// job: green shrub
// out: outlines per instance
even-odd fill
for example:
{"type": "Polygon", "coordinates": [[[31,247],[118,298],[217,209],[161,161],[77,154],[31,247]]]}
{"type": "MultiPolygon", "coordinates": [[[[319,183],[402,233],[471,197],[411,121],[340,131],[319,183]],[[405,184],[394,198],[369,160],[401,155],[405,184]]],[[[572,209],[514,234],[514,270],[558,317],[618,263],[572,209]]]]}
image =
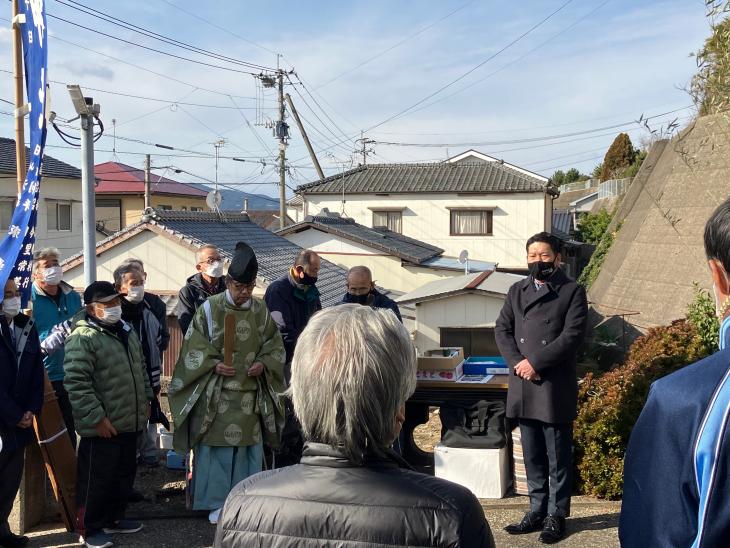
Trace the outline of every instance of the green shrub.
{"type": "Polygon", "coordinates": [[[651,382],[707,355],[708,351],[693,324],[686,320],[677,320],[670,325],[651,329],[632,344],[625,363],[598,378],[589,373],[582,381],[579,391],[579,410],[574,433],[577,486],[583,493],[609,499],[621,498],[623,475],[623,459],[631,431],[646,400],[651,382]]]}
{"type": "Polygon", "coordinates": [[[578,232],[575,237],[579,241],[594,245],[598,245],[611,221],[612,215],[606,209],[602,209],[597,213],[588,213],[581,216],[578,225],[578,232]]]}
{"type": "Polygon", "coordinates": [[[708,354],[713,352],[719,348],[719,321],[716,314],[714,299],[708,292],[700,288],[699,284],[694,283],[695,296],[688,308],[687,320],[694,326],[705,349],[708,354]]]}
{"type": "Polygon", "coordinates": [[[615,231],[611,232],[605,231],[596,248],[590,258],[589,262],[579,276],[578,282],[585,286],[588,290],[599,274],[603,263],[621,226],[620,222],[615,231]]]}

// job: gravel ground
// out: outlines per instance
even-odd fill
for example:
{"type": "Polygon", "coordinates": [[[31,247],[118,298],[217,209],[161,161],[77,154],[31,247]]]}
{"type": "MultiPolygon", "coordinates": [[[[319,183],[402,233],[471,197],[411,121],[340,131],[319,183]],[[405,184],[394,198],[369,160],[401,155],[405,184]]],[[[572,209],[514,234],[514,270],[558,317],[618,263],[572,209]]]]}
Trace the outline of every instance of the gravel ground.
{"type": "MultiPolygon", "coordinates": [[[[182,471],[173,471],[161,466],[153,469],[143,467],[139,468],[135,487],[145,495],[147,500],[129,505],[127,517],[144,521],[145,528],[138,533],[130,535],[117,535],[114,546],[136,548],[156,547],[175,548],[200,548],[212,546],[216,528],[207,521],[207,512],[191,512],[185,509],[184,484],[184,475],[182,471]]],[[[608,502],[586,497],[574,497],[572,503],[572,516],[567,523],[567,537],[558,545],[567,548],[603,548],[619,546],[617,533],[620,502],[608,502]]],[[[503,527],[520,519],[529,507],[528,498],[523,496],[510,496],[503,499],[481,501],[498,547],[517,547],[544,546],[537,541],[539,533],[520,536],[511,536],[504,533],[503,527]]],[[[27,534],[31,537],[30,547],[78,547],[78,536],[67,532],[58,524],[46,524],[27,534]]],[[[434,411],[428,424],[417,427],[414,437],[421,448],[430,452],[440,437],[440,423],[438,413],[434,411]]]]}

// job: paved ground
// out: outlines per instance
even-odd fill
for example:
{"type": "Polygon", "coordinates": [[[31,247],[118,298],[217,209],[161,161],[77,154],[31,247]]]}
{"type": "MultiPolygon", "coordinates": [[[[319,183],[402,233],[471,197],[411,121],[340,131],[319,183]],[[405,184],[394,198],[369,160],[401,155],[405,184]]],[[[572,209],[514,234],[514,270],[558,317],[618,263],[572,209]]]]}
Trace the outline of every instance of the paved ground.
{"type": "MultiPolygon", "coordinates": [[[[178,518],[149,519],[150,511],[140,512],[141,505],[131,505],[129,514],[145,517],[145,529],[136,534],[115,538],[115,546],[133,548],[159,547],[170,548],[200,548],[212,546],[215,530],[214,526],[208,523],[206,514],[194,516],[182,511],[188,517],[178,518]]],[[[620,503],[599,501],[585,497],[575,497],[573,505],[573,516],[568,521],[568,537],[558,545],[565,548],[605,548],[618,546],[617,529],[620,503]]],[[[482,501],[498,547],[521,547],[544,546],[537,541],[538,533],[516,537],[508,535],[501,530],[507,524],[520,519],[527,507],[526,497],[513,497],[499,500],[482,501]]],[[[55,524],[31,531],[31,547],[78,547],[76,535],[67,533],[55,524]]]]}

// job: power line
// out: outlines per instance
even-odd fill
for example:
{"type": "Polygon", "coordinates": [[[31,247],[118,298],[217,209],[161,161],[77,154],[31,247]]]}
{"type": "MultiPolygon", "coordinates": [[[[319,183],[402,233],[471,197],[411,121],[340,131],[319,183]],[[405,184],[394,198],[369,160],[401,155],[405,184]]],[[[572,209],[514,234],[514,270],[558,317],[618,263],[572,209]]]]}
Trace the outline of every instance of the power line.
{"type": "Polygon", "coordinates": [[[56,2],[83,13],[125,29],[162,42],[171,45],[209,57],[239,65],[272,72],[275,70],[270,67],[226,56],[222,54],[201,48],[193,45],[139,26],[101,11],[92,8],[74,0],[56,0],[56,2]]]}
{"type": "MultiPolygon", "coordinates": [[[[498,141],[472,142],[448,143],[412,143],[385,141],[376,141],[377,144],[392,146],[419,147],[426,148],[441,148],[454,147],[477,146],[491,146],[517,144],[559,139],[590,134],[623,127],[636,124],[637,120],[633,120],[617,124],[596,128],[574,132],[552,135],[528,138],[498,141]]],[[[642,120],[649,120],[665,116],[691,107],[688,106],[659,114],[646,117],[642,120]]]]}
{"type": "Polygon", "coordinates": [[[496,70],[477,80],[445,96],[440,97],[412,111],[417,112],[450,98],[488,79],[510,66],[522,60],[548,43],[576,26],[581,22],[589,17],[612,0],[605,0],[605,1],[557,33],[520,56],[507,63],[496,70]]]}
{"type": "MultiPolygon", "coordinates": [[[[351,140],[347,135],[337,124],[322,107],[312,93],[308,89],[307,87],[301,79],[299,79],[298,75],[295,73],[299,82],[306,92],[310,97],[315,104],[325,116],[344,137],[348,140],[351,140]]],[[[296,86],[292,83],[290,79],[288,78],[290,82],[296,90],[296,86]]],[[[339,135],[335,137],[339,140],[339,135]]],[[[301,96],[297,89],[297,93],[301,96]]]]}
{"type": "Polygon", "coordinates": [[[463,79],[505,51],[541,26],[571,3],[574,0],[567,0],[554,11],[496,52],[461,75],[406,108],[378,123],[370,127],[364,131],[368,132],[406,114],[425,102],[463,79]]]}
{"type": "Polygon", "coordinates": [[[316,87],[317,90],[325,87],[344,76],[349,74],[398,47],[428,30],[466,8],[476,0],[470,0],[428,25],[407,36],[389,47],[364,60],[353,67],[337,75],[326,82],[316,87]]]}
{"type": "Polygon", "coordinates": [[[83,29],[121,42],[130,45],[143,49],[164,55],[181,60],[209,67],[248,75],[257,76],[258,74],[254,72],[214,64],[182,56],[147,46],[112,35],[80,24],[52,14],[47,14],[47,17],[58,20],[63,22],[83,29]]]}

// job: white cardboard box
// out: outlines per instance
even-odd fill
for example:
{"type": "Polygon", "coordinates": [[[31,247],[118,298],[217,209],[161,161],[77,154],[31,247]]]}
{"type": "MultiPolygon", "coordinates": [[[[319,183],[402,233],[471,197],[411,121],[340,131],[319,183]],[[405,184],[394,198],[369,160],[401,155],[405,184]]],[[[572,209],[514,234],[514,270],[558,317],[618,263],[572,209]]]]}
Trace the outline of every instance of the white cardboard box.
{"type": "Polygon", "coordinates": [[[440,443],[435,446],[434,451],[435,476],[457,483],[471,490],[477,498],[502,498],[506,493],[510,479],[509,461],[507,446],[500,449],[481,449],[445,447],[440,443]]]}

